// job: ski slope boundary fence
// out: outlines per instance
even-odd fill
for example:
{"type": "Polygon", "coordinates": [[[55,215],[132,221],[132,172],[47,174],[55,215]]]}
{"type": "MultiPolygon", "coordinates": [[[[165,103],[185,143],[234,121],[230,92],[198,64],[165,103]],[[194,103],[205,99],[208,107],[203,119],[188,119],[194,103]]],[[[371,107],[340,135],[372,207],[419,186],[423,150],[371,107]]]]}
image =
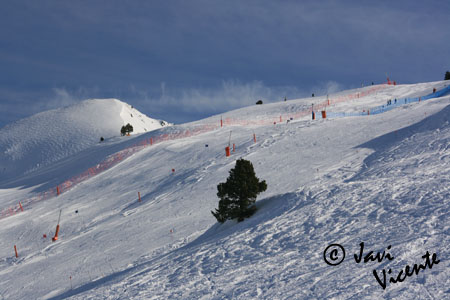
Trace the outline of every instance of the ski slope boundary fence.
{"type": "Polygon", "coordinates": [[[76,185],[105,171],[113,167],[135,153],[145,148],[162,142],[167,141],[190,137],[215,130],[220,126],[216,125],[207,124],[203,125],[198,125],[188,129],[180,130],[174,130],[170,133],[166,133],[144,139],[137,143],[109,156],[98,164],[75,176],[63,182],[57,186],[46,191],[37,194],[30,198],[22,200],[16,205],[2,210],[0,214],[0,219],[2,219],[16,214],[23,211],[27,207],[35,203],[55,197],[67,191],[76,185]]]}
{"type": "Polygon", "coordinates": [[[265,125],[276,124],[284,122],[288,120],[294,120],[302,118],[307,116],[311,116],[313,111],[320,111],[326,108],[326,107],[340,103],[358,99],[364,97],[368,96],[378,91],[387,87],[387,84],[380,85],[374,86],[364,91],[360,92],[343,95],[336,97],[331,97],[324,101],[315,104],[309,108],[294,112],[274,114],[271,116],[264,115],[261,119],[257,119],[251,120],[239,118],[226,118],[222,121],[224,125],[233,126],[233,125],[240,126],[258,126],[265,125]]]}
{"type": "MultiPolygon", "coordinates": [[[[145,148],[162,142],[192,137],[218,129],[225,125],[230,126],[251,126],[268,125],[286,120],[302,118],[311,115],[312,111],[320,111],[331,105],[364,97],[374,93],[388,85],[382,84],[371,88],[363,92],[344,95],[334,98],[330,98],[310,108],[288,114],[272,116],[264,116],[264,119],[252,120],[232,118],[227,118],[218,122],[206,124],[192,125],[186,128],[181,126],[173,126],[170,132],[146,138],[137,143],[111,155],[96,165],[89,168],[84,172],[66,180],[57,186],[46,191],[37,194],[27,199],[23,199],[16,205],[3,209],[0,214],[0,219],[14,215],[29,207],[33,204],[39,202],[55,197],[69,190],[76,185],[93,177],[113,167],[135,153],[145,148]]],[[[365,112],[346,113],[332,112],[327,112],[327,118],[340,117],[369,115],[382,113],[404,104],[418,102],[442,96],[450,92],[450,86],[429,95],[421,97],[399,99],[392,105],[384,105],[373,108],[365,112]]],[[[317,119],[321,117],[320,114],[316,114],[317,119]]]]}
{"type": "Polygon", "coordinates": [[[355,116],[374,115],[386,112],[399,107],[406,104],[415,103],[435,98],[441,97],[449,93],[450,93],[450,85],[440,90],[425,96],[409,98],[394,99],[388,104],[375,107],[365,110],[361,112],[327,112],[327,118],[331,118],[346,117],[355,116]]]}

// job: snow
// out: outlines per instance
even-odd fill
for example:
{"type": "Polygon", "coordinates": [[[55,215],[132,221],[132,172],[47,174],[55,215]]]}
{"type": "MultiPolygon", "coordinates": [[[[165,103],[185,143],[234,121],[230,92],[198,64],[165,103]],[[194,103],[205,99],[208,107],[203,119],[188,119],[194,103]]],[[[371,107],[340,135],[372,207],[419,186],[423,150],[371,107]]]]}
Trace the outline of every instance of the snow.
{"type": "MultiPolygon", "coordinates": [[[[298,113],[326,100],[326,96],[249,107],[190,123],[167,127],[129,137],[117,137],[117,123],[106,126],[112,130],[105,142],[98,144],[98,131],[87,142],[88,130],[67,130],[68,123],[104,122],[79,108],[70,109],[72,113],[43,113],[2,129],[1,147],[16,138],[5,159],[14,170],[9,178],[0,176],[0,208],[5,208],[81,173],[116,152],[158,135],[191,130],[203,124],[216,125],[204,133],[160,142],[146,147],[109,169],[80,183],[61,195],[25,206],[25,211],[0,219],[0,299],[376,299],[443,299],[449,296],[449,231],[450,95],[405,105],[378,115],[312,120],[310,113],[289,122],[273,124],[272,118],[298,113]],[[228,221],[219,225],[209,211],[217,207],[217,183],[225,181],[236,159],[241,157],[252,161],[257,176],[267,181],[268,189],[258,197],[256,214],[243,222],[228,221]],[[383,290],[372,274],[372,270],[392,269],[392,277],[407,265],[425,263],[421,257],[427,252],[438,254],[439,263],[383,290]],[[369,250],[382,252],[389,245],[395,260],[357,264],[353,258],[363,241],[369,250]],[[347,255],[343,263],[337,266],[326,265],[323,258],[325,247],[337,242],[345,248],[347,255]],[[237,149],[229,158],[224,156],[230,132],[237,149]],[[77,134],[81,137],[72,141],[73,152],[63,145],[60,138],[77,134]],[[51,243],[60,210],[62,214],[58,241],[51,243]],[[57,133],[38,137],[47,124],[61,124],[53,128],[57,133]],[[33,147],[47,153],[46,160],[31,155],[33,147]],[[48,164],[37,169],[29,168],[36,161],[48,164]],[[18,247],[19,259],[14,257],[14,244],[18,247]],[[32,124],[36,131],[23,131],[32,124]],[[18,140],[30,140],[24,147],[18,140]],[[79,117],[76,110],[86,112],[79,117]],[[221,117],[226,125],[220,128],[221,117]]],[[[330,112],[353,112],[385,104],[387,100],[429,95],[434,87],[441,89],[448,83],[443,81],[409,85],[383,86],[364,97],[348,99],[325,108],[330,112]]],[[[119,125],[129,121],[122,109],[130,107],[115,99],[114,116],[120,115],[119,125]]],[[[368,91],[372,86],[328,96],[332,98],[368,91]]]]}
{"type": "Polygon", "coordinates": [[[98,143],[101,137],[107,139],[119,135],[121,127],[129,122],[133,127],[133,133],[141,133],[158,129],[162,127],[160,120],[151,119],[129,105],[116,99],[93,99],[84,101],[78,104],[66,107],[43,112],[4,127],[0,129],[0,163],[2,167],[0,171],[0,180],[23,175],[25,173],[34,171],[64,158],[69,157],[85,149],[92,147],[98,143]]]}

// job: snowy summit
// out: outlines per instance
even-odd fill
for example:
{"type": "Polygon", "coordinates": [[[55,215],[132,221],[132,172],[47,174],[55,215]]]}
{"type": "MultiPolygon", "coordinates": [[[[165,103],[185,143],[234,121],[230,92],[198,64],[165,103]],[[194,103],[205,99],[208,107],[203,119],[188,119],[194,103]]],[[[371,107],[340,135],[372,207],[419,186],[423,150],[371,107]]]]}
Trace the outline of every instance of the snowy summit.
{"type": "Polygon", "coordinates": [[[70,106],[42,112],[4,127],[0,129],[0,179],[9,178],[29,172],[75,154],[83,150],[98,144],[101,138],[107,139],[120,136],[121,127],[129,123],[133,126],[133,134],[143,133],[167,126],[167,122],[150,118],[128,104],[116,99],[92,99],[70,106]]]}

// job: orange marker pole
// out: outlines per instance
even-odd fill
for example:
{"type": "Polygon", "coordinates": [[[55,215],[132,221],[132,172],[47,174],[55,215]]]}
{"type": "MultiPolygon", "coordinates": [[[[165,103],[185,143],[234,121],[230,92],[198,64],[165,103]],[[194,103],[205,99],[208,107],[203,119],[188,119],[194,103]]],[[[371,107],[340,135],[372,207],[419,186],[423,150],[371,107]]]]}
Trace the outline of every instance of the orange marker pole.
{"type": "Polygon", "coordinates": [[[153,138],[150,138],[150,145],[154,144],[153,143],[153,138]]]}
{"type": "Polygon", "coordinates": [[[235,144],[233,142],[233,152],[235,152],[235,144]]]}
{"type": "Polygon", "coordinates": [[[60,225],[58,224],[56,228],[55,235],[52,239],[52,241],[54,241],[58,240],[58,237],[60,225]]]}
{"type": "Polygon", "coordinates": [[[14,245],[15,253],[16,258],[18,258],[18,254],[16,245],[14,245]]]}
{"type": "Polygon", "coordinates": [[[61,213],[62,210],[60,210],[58,221],[56,228],[55,235],[52,239],[52,241],[54,241],[58,240],[58,236],[60,225],[59,226],[60,221],[61,213]]]}
{"type": "Polygon", "coordinates": [[[24,211],[23,207],[20,201],[19,200],[19,205],[21,209],[22,213],[24,211]]]}
{"type": "Polygon", "coordinates": [[[61,195],[60,194],[59,186],[58,185],[56,189],[57,191],[57,195],[61,195]]]}

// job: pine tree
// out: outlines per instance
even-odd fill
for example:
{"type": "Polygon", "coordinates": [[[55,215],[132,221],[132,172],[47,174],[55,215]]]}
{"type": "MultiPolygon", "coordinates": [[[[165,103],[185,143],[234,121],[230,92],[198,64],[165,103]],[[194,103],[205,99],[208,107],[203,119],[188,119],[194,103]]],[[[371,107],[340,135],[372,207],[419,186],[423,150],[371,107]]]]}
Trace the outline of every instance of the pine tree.
{"type": "Polygon", "coordinates": [[[132,131],[133,133],[133,126],[132,125],[128,123],[125,127],[126,129],[127,134],[131,133],[132,131]]]}
{"type": "Polygon", "coordinates": [[[450,80],[450,71],[447,71],[445,74],[445,80],[450,80]]]}
{"type": "Polygon", "coordinates": [[[222,223],[229,219],[238,219],[238,221],[242,221],[246,218],[251,216],[256,210],[255,203],[257,195],[267,189],[267,185],[265,180],[261,181],[256,177],[252,163],[244,159],[237,160],[234,168],[230,170],[230,174],[226,182],[220,183],[217,187],[218,191],[217,195],[220,199],[218,209],[212,213],[217,220],[217,221],[222,223]]]}
{"type": "Polygon", "coordinates": [[[132,132],[133,132],[133,127],[132,125],[128,123],[127,125],[121,127],[121,135],[123,136],[128,134],[132,132]]]}

